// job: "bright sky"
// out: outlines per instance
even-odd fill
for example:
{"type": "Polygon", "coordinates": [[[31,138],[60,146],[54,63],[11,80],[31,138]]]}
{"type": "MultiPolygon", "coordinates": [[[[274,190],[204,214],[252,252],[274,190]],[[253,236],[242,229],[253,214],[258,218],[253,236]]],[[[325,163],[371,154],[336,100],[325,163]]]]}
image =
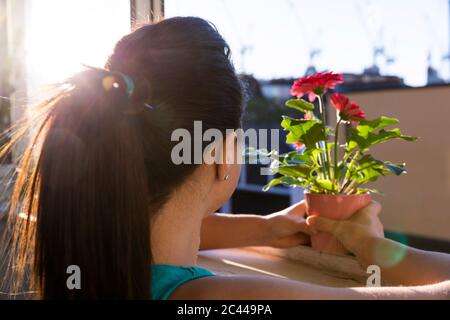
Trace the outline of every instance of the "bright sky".
{"type": "Polygon", "coordinates": [[[80,70],[83,64],[100,67],[104,65],[116,42],[124,35],[130,32],[130,0],[27,0],[26,33],[26,39],[25,43],[27,55],[27,78],[30,91],[39,90],[42,84],[53,83],[66,77],[80,70]]]}
{"type": "Polygon", "coordinates": [[[449,78],[449,62],[442,57],[449,53],[449,17],[448,0],[276,0],[165,0],[166,17],[178,15],[191,15],[203,17],[214,23],[230,45],[234,53],[234,60],[237,68],[253,74],[260,78],[289,77],[303,75],[309,63],[309,52],[313,49],[321,48],[322,52],[314,60],[317,69],[359,73],[373,62],[373,46],[384,46],[387,57],[396,59],[389,64],[386,58],[379,57],[378,62],[383,74],[394,74],[405,78],[407,84],[417,86],[426,84],[427,57],[431,52],[432,65],[437,68],[443,77],[449,78]],[[250,47],[243,60],[240,51],[245,47],[250,47]]]}
{"type": "MultiPolygon", "coordinates": [[[[253,73],[257,78],[268,79],[282,77],[297,77],[303,75],[310,61],[309,52],[313,49],[322,49],[321,54],[314,59],[317,69],[359,73],[373,62],[373,47],[381,45],[385,47],[386,55],[395,59],[390,65],[380,56],[378,62],[383,74],[394,74],[405,78],[407,84],[420,86],[426,83],[427,56],[431,53],[432,63],[446,79],[450,78],[448,61],[441,58],[449,52],[449,17],[448,0],[232,0],[165,0],[166,16],[185,15],[200,16],[214,23],[233,49],[235,64],[238,70],[253,73]],[[241,55],[242,48],[247,48],[246,53],[241,55]]],[[[27,50],[28,78],[31,85],[52,82],[67,76],[80,69],[81,64],[102,66],[116,41],[130,31],[130,0],[27,0],[27,35],[26,46],[27,50]]]]}

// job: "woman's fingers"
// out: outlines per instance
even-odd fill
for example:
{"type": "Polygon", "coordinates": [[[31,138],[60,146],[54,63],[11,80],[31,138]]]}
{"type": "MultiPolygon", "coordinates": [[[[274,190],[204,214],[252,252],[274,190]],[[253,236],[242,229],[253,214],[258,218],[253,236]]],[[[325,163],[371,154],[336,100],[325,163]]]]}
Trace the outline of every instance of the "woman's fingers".
{"type": "Polygon", "coordinates": [[[310,237],[307,235],[303,233],[297,233],[280,239],[278,239],[272,243],[272,246],[279,248],[288,248],[300,245],[310,244],[310,237]]]}
{"type": "Polygon", "coordinates": [[[357,211],[353,217],[357,218],[359,216],[363,216],[361,217],[368,216],[373,216],[378,218],[379,213],[380,213],[382,208],[380,204],[379,203],[375,201],[371,201],[367,206],[357,211]]]}
{"type": "Polygon", "coordinates": [[[295,222],[296,229],[298,232],[302,232],[302,233],[310,235],[311,233],[311,229],[307,224],[305,219],[303,218],[298,218],[298,221],[295,222]]]}
{"type": "Polygon", "coordinates": [[[339,221],[326,218],[318,216],[312,216],[308,217],[307,222],[309,227],[316,231],[320,231],[329,232],[335,234],[339,226],[346,221],[350,223],[356,224],[371,225],[371,221],[372,223],[375,218],[378,222],[378,216],[381,210],[381,206],[378,202],[372,201],[370,204],[357,212],[350,218],[347,220],[339,221]]]}
{"type": "Polygon", "coordinates": [[[338,223],[338,221],[322,217],[316,216],[311,216],[307,218],[307,224],[313,234],[319,232],[317,231],[328,232],[334,234],[338,228],[339,221],[338,223]]]}

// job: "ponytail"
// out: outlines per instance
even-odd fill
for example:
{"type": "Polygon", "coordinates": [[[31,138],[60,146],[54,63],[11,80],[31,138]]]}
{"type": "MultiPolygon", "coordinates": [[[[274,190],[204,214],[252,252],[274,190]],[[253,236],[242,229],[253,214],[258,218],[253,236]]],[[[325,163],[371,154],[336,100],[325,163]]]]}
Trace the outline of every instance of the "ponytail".
{"type": "Polygon", "coordinates": [[[14,222],[16,235],[13,248],[18,259],[13,264],[23,273],[28,265],[33,269],[32,285],[44,299],[104,298],[148,299],[150,295],[150,225],[148,192],[142,143],[137,131],[138,112],[148,111],[137,106],[136,94],[142,94],[129,76],[97,69],[90,69],[77,75],[65,84],[66,90],[55,98],[51,108],[46,104],[47,111],[20,164],[9,219],[14,222]],[[68,289],[67,282],[69,266],[77,266],[81,272],[81,289],[68,289]],[[25,260],[33,259],[32,265],[25,260]],[[22,211],[21,219],[16,215],[22,211]]]}

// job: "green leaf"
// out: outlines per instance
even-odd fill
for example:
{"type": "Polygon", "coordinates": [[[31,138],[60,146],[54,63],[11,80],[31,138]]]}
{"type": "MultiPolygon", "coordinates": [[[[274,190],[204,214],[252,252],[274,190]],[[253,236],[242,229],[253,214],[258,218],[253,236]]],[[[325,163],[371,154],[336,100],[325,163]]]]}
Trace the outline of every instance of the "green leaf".
{"type": "Polygon", "coordinates": [[[351,174],[353,179],[357,181],[360,186],[365,183],[370,182],[376,181],[379,177],[389,173],[390,171],[384,169],[384,165],[382,162],[375,159],[370,155],[366,155],[358,160],[358,166],[352,170],[351,174]]]}
{"type": "Polygon", "coordinates": [[[337,172],[335,172],[336,178],[337,182],[338,181],[343,177],[344,177],[346,172],[347,172],[348,168],[348,164],[346,162],[342,162],[342,161],[338,163],[338,165],[337,172]]]}
{"type": "Polygon", "coordinates": [[[300,154],[296,151],[293,151],[286,154],[284,154],[280,155],[280,162],[284,165],[308,164],[312,165],[313,163],[314,165],[314,159],[313,159],[311,154],[307,153],[304,153],[300,154]]]}
{"type": "Polygon", "coordinates": [[[399,139],[407,141],[414,141],[418,138],[415,137],[404,135],[401,133],[400,129],[396,128],[391,130],[387,130],[382,129],[377,133],[372,133],[370,132],[366,134],[368,135],[362,134],[357,129],[351,128],[349,130],[350,137],[348,146],[347,151],[353,150],[357,145],[362,152],[367,151],[371,146],[393,139],[399,139]]]}
{"type": "Polygon", "coordinates": [[[283,175],[305,179],[310,179],[312,174],[316,169],[317,168],[308,165],[300,164],[296,164],[298,165],[293,165],[281,166],[277,168],[274,169],[275,172],[283,175]]]}
{"type": "Polygon", "coordinates": [[[377,180],[380,176],[383,176],[389,173],[389,171],[384,171],[383,167],[380,169],[376,167],[370,167],[360,170],[358,170],[357,176],[352,178],[357,181],[359,185],[362,185],[368,182],[373,182],[377,180]]]}
{"type": "Polygon", "coordinates": [[[364,120],[360,122],[356,129],[359,133],[362,136],[367,138],[368,134],[380,129],[393,125],[398,124],[399,120],[398,119],[386,117],[382,116],[382,117],[372,120],[364,120]]]}
{"type": "Polygon", "coordinates": [[[357,160],[358,164],[358,166],[356,168],[356,172],[367,168],[383,168],[383,163],[380,161],[374,158],[370,155],[364,155],[364,156],[357,160]]]}
{"type": "Polygon", "coordinates": [[[325,190],[329,191],[333,191],[332,182],[330,180],[326,179],[321,179],[319,178],[314,181],[314,183],[323,190],[319,190],[321,191],[325,190]]]}
{"type": "MultiPolygon", "coordinates": [[[[354,140],[355,138],[353,137],[352,136],[348,142],[346,150],[345,150],[347,155],[348,155],[354,150],[358,147],[358,143],[354,140]]],[[[351,129],[352,128],[348,129],[350,134],[352,133],[351,129]]]]}
{"type": "Polygon", "coordinates": [[[294,143],[300,141],[305,144],[306,148],[314,148],[317,142],[325,140],[326,138],[321,125],[318,121],[314,120],[297,120],[283,115],[283,120],[281,124],[282,127],[290,133],[287,136],[286,143],[294,143]]]}
{"type": "Polygon", "coordinates": [[[358,166],[353,173],[353,177],[357,180],[360,185],[369,182],[377,181],[378,177],[387,175],[392,173],[396,175],[399,175],[405,172],[405,164],[393,164],[390,162],[385,162],[378,160],[374,159],[371,155],[366,155],[358,160],[358,166]]]}
{"type": "Polygon", "coordinates": [[[284,176],[284,177],[277,178],[272,180],[267,184],[263,187],[263,191],[266,191],[273,187],[281,184],[290,187],[306,187],[310,184],[306,181],[303,181],[303,182],[296,178],[288,176],[284,176]]]}
{"type": "Polygon", "coordinates": [[[302,112],[313,111],[315,107],[314,104],[308,102],[302,99],[291,99],[287,101],[286,101],[285,105],[288,107],[295,109],[302,112]]]}
{"type": "Polygon", "coordinates": [[[313,126],[317,121],[313,120],[295,119],[285,115],[283,115],[282,118],[281,126],[286,130],[291,130],[291,128],[302,124],[304,127],[305,125],[305,130],[308,128],[313,126]]]}
{"type": "Polygon", "coordinates": [[[384,162],[384,166],[394,174],[398,176],[404,173],[406,173],[405,166],[405,164],[395,164],[388,162],[384,162]]]}
{"type": "Polygon", "coordinates": [[[326,150],[319,148],[307,148],[303,153],[303,155],[306,155],[310,156],[312,161],[315,166],[318,166],[319,164],[319,156],[326,150]]]}
{"type": "Polygon", "coordinates": [[[267,184],[264,186],[262,190],[264,191],[268,191],[271,188],[278,185],[282,184],[282,179],[286,177],[281,177],[283,178],[277,178],[272,180],[267,184]]]}

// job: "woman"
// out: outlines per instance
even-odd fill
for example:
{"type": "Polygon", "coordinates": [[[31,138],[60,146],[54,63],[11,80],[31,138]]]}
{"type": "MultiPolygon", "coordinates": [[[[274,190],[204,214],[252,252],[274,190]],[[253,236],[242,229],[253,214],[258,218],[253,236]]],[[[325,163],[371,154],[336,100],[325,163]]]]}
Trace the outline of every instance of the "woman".
{"type": "Polygon", "coordinates": [[[392,267],[387,264],[381,274],[390,282],[422,286],[399,288],[376,288],[336,289],[260,276],[236,276],[222,277],[195,266],[198,249],[248,245],[292,246],[307,241],[306,233],[321,230],[333,232],[363,264],[383,264],[387,258],[375,254],[380,246],[389,246],[394,251],[401,249],[399,244],[383,239],[382,227],[377,218],[379,206],[375,202],[344,223],[310,217],[308,227],[303,218],[306,209],[302,203],[267,217],[245,216],[230,217],[212,214],[230,197],[237,185],[240,169],[237,160],[239,148],[234,134],[228,134],[219,144],[222,148],[207,152],[223,161],[193,165],[187,164],[175,165],[170,157],[175,143],[171,138],[174,130],[182,128],[192,133],[194,121],[202,121],[203,130],[215,128],[226,134],[226,129],[238,129],[241,124],[242,88],[229,59],[230,51],[225,41],[210,24],[199,18],[185,17],[168,19],[156,24],[143,27],[120,40],[106,65],[106,70],[90,69],[74,77],[62,86],[62,92],[36,110],[31,126],[17,129],[12,137],[12,143],[3,149],[4,155],[15,142],[32,129],[32,139],[20,163],[9,218],[15,227],[11,242],[13,262],[20,283],[27,268],[31,267],[31,282],[40,298],[219,299],[392,298],[443,298],[448,296],[450,260],[448,256],[429,253],[407,248],[402,262],[392,267]],[[66,285],[68,266],[79,266],[81,273],[81,290],[69,290],[66,285]]]}

